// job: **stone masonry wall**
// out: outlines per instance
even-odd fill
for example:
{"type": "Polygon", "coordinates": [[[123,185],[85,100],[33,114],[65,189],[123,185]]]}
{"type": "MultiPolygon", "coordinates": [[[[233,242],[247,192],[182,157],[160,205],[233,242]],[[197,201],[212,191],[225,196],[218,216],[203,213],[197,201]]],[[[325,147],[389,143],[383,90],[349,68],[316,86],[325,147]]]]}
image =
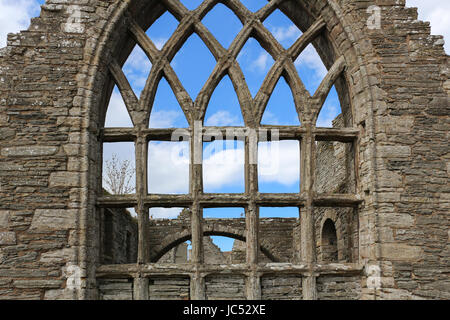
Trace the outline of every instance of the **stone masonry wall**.
{"type": "MultiPolygon", "coordinates": [[[[340,143],[324,141],[317,142],[316,159],[317,164],[315,169],[316,179],[316,183],[315,187],[317,192],[328,193],[351,193],[355,186],[355,169],[353,161],[354,149],[350,143],[340,143]]],[[[358,219],[358,211],[353,208],[335,208],[317,207],[314,212],[315,217],[316,248],[319,261],[323,261],[322,256],[322,237],[323,225],[328,218],[333,222],[337,235],[337,240],[338,258],[335,262],[356,262],[358,259],[359,235],[358,219]]],[[[344,120],[341,113],[333,120],[332,124],[334,128],[340,128],[344,127],[344,120]]]]}
{"type": "MultiPolygon", "coordinates": [[[[294,261],[293,255],[294,239],[293,235],[294,227],[297,223],[297,219],[293,218],[260,218],[260,230],[261,244],[266,252],[260,252],[260,260],[267,262],[273,259],[279,262],[290,262],[294,261]]],[[[188,209],[186,213],[182,213],[177,219],[155,219],[151,220],[149,229],[151,248],[153,257],[159,256],[158,251],[165,252],[168,247],[172,250],[177,242],[181,239],[187,240],[190,235],[190,225],[188,209]]],[[[206,233],[219,236],[238,237],[245,237],[245,218],[223,219],[217,219],[207,218],[203,230],[206,233]]],[[[220,250],[211,241],[208,236],[204,235],[205,255],[205,262],[214,264],[217,263],[222,263],[228,259],[220,253],[220,250]]],[[[170,252],[163,255],[157,262],[168,262],[170,259],[170,252]]],[[[236,263],[245,262],[245,252],[243,253],[244,260],[237,260],[236,254],[234,257],[236,263]]]]}
{"type": "Polygon", "coordinates": [[[136,219],[132,217],[128,210],[124,209],[105,209],[102,215],[100,232],[101,253],[101,260],[103,264],[117,264],[136,263],[137,259],[138,228],[136,219]]]}

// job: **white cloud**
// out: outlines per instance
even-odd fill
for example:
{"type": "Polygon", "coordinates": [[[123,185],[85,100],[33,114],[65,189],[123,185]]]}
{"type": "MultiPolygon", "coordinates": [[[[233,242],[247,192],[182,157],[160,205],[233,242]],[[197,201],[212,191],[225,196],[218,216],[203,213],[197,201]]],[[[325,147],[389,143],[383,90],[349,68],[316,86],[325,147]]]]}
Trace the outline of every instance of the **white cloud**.
{"type": "Polygon", "coordinates": [[[263,142],[258,144],[258,172],[260,181],[269,183],[273,182],[288,186],[299,182],[300,172],[300,151],[298,141],[285,141],[263,142]]]}
{"type": "Polygon", "coordinates": [[[156,39],[152,39],[154,43],[158,50],[161,50],[166,42],[167,42],[168,39],[166,38],[154,38],[156,39]]]}
{"type": "Polygon", "coordinates": [[[31,18],[39,14],[39,3],[35,0],[0,0],[0,47],[6,46],[7,33],[17,33],[22,30],[25,30],[29,27],[31,18]]]}
{"type": "Polygon", "coordinates": [[[244,150],[242,145],[237,148],[227,147],[222,147],[222,141],[218,141],[210,144],[208,146],[204,151],[204,160],[203,164],[204,176],[204,186],[208,189],[217,189],[226,186],[234,186],[239,185],[243,186],[244,182],[244,167],[245,157],[244,150]]]}
{"type": "Polygon", "coordinates": [[[266,110],[263,115],[263,117],[261,121],[261,123],[266,124],[274,125],[278,125],[280,124],[279,120],[276,115],[271,112],[267,110],[266,110]]]}
{"type": "Polygon", "coordinates": [[[318,81],[322,80],[328,72],[321,59],[317,52],[312,44],[309,44],[295,62],[296,67],[307,67],[315,71],[315,75],[318,81]]]}
{"type": "Polygon", "coordinates": [[[242,122],[237,115],[233,115],[228,111],[221,110],[208,117],[205,123],[206,126],[225,126],[242,125],[242,122]]]}
{"type": "Polygon", "coordinates": [[[150,211],[149,211],[151,218],[156,219],[168,219],[177,218],[180,213],[183,209],[184,208],[150,208],[150,211]]]}
{"type": "Polygon", "coordinates": [[[123,71],[129,81],[132,88],[138,97],[141,91],[145,85],[148,76],[151,69],[152,65],[150,61],[142,49],[137,45],[136,45],[125,63],[123,67],[123,71]]]}
{"type": "Polygon", "coordinates": [[[131,127],[133,126],[129,115],[124,102],[120,93],[118,89],[114,89],[111,96],[109,105],[107,111],[105,122],[105,127],[131,127]]]}
{"type": "Polygon", "coordinates": [[[175,193],[189,193],[189,142],[153,142],[149,144],[148,171],[148,177],[149,193],[164,193],[168,194],[175,193]]]}
{"type": "Polygon", "coordinates": [[[276,39],[278,40],[276,41],[282,42],[286,40],[295,40],[300,37],[302,33],[301,32],[294,24],[289,25],[291,26],[285,27],[275,27],[271,29],[271,32],[276,39]]]}
{"type": "Polygon", "coordinates": [[[257,70],[255,71],[263,72],[267,69],[270,59],[269,60],[270,56],[267,52],[263,51],[265,52],[261,52],[257,59],[252,62],[250,66],[250,69],[253,71],[257,70]]]}
{"type": "MultiPolygon", "coordinates": [[[[148,163],[149,187],[149,193],[164,193],[168,194],[189,193],[189,144],[185,142],[154,142],[149,144],[149,159],[148,163]]],[[[210,144],[204,151],[204,187],[210,189],[218,189],[229,186],[244,186],[244,149],[242,143],[236,147],[227,146],[223,147],[219,141],[210,144]]],[[[260,143],[258,156],[260,160],[259,165],[260,178],[262,182],[276,182],[283,185],[291,185],[299,181],[299,146],[297,141],[281,141],[272,143],[269,148],[266,143],[260,143]]],[[[110,143],[105,146],[104,156],[108,159],[110,154],[115,153],[123,160],[128,158],[133,164],[134,160],[134,150],[133,143],[110,143]]],[[[180,211],[159,209],[153,217],[176,217],[180,211]]]]}
{"type": "Polygon", "coordinates": [[[340,112],[340,107],[337,106],[333,104],[329,105],[325,105],[323,106],[318,118],[316,125],[318,127],[332,127],[332,122],[337,116],[340,112]]]}
{"type": "Polygon", "coordinates": [[[180,112],[174,111],[168,110],[170,111],[162,110],[160,111],[154,111],[151,113],[150,120],[150,127],[153,128],[168,128],[175,127],[175,123],[180,117],[184,117],[184,115],[180,109],[180,112]]]}
{"type": "Polygon", "coordinates": [[[432,34],[439,35],[443,35],[446,42],[445,48],[448,55],[450,52],[450,1],[436,0],[407,0],[405,4],[409,7],[418,7],[419,20],[431,22],[431,30],[432,34]]]}

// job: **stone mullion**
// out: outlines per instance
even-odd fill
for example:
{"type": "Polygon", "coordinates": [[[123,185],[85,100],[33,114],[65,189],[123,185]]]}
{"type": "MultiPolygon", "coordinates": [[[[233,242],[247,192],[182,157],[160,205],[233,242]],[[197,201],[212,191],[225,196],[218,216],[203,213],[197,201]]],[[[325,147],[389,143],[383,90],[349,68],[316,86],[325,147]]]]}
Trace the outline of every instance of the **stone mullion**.
{"type": "Polygon", "coordinates": [[[311,122],[303,124],[306,128],[306,136],[302,139],[301,152],[301,159],[302,163],[301,167],[302,179],[301,181],[303,194],[306,194],[306,204],[300,215],[301,229],[301,259],[308,267],[308,273],[303,279],[302,283],[303,289],[303,299],[308,300],[315,300],[317,296],[316,289],[316,279],[314,274],[316,259],[315,245],[314,222],[313,192],[315,159],[315,138],[313,132],[313,126],[311,122]]]}
{"type": "Polygon", "coordinates": [[[246,215],[247,241],[247,262],[250,266],[258,263],[258,231],[259,219],[258,210],[256,202],[256,198],[258,190],[257,158],[257,142],[256,133],[254,134],[248,134],[245,140],[245,192],[248,198],[248,206],[246,215]]]}
{"type": "MultiPolygon", "coordinates": [[[[147,194],[148,187],[147,186],[147,150],[148,148],[145,136],[139,131],[136,138],[135,147],[136,169],[136,192],[137,204],[136,209],[138,217],[138,264],[143,265],[149,263],[149,234],[148,236],[149,221],[148,208],[146,208],[144,201],[147,194]]],[[[135,300],[148,300],[148,278],[143,278],[139,272],[134,280],[134,287],[133,291],[135,300]]]]}
{"type": "Polygon", "coordinates": [[[195,123],[193,132],[190,141],[191,150],[190,173],[190,193],[193,200],[191,208],[191,241],[192,245],[191,262],[195,268],[191,277],[190,290],[191,299],[196,300],[203,300],[206,298],[205,293],[205,281],[203,276],[200,271],[204,261],[202,217],[202,208],[200,204],[200,198],[203,192],[202,166],[203,140],[201,130],[196,130],[197,123],[195,123]]]}
{"type": "Polygon", "coordinates": [[[260,275],[257,272],[258,263],[259,241],[258,237],[259,231],[259,209],[256,203],[256,197],[258,190],[257,157],[257,139],[256,130],[250,129],[245,140],[245,192],[249,199],[246,211],[246,260],[250,271],[247,276],[246,289],[248,300],[257,300],[261,299],[260,275]]]}

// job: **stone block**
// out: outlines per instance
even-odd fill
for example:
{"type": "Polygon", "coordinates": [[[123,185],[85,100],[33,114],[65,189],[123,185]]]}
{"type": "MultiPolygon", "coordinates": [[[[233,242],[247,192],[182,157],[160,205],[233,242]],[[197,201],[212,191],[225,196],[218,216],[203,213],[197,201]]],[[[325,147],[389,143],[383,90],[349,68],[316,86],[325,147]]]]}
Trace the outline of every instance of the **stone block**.
{"type": "Polygon", "coordinates": [[[33,217],[30,229],[31,231],[52,230],[61,230],[72,229],[76,227],[76,217],[79,210],[73,209],[37,209],[33,217]]]}
{"type": "Polygon", "coordinates": [[[50,156],[56,154],[58,150],[58,147],[52,146],[20,146],[18,147],[10,147],[2,148],[1,155],[7,157],[31,157],[50,156]]]}
{"type": "Polygon", "coordinates": [[[62,280],[16,280],[13,282],[13,286],[17,288],[24,289],[48,288],[60,288],[63,282],[62,280]]]}
{"type": "Polygon", "coordinates": [[[4,210],[0,210],[0,229],[4,228],[8,228],[9,227],[9,223],[10,215],[9,211],[4,210]]]}
{"type": "Polygon", "coordinates": [[[75,250],[72,248],[66,248],[58,250],[46,252],[41,254],[40,258],[40,262],[47,263],[60,263],[70,261],[74,261],[75,259],[75,250]]]}
{"type": "Polygon", "coordinates": [[[378,149],[378,155],[379,157],[390,158],[402,158],[411,156],[411,147],[407,146],[380,146],[378,149]]]}
{"type": "Polygon", "coordinates": [[[15,245],[16,243],[16,236],[15,232],[0,232],[0,245],[15,245]]]}
{"type": "Polygon", "coordinates": [[[414,246],[406,244],[398,243],[384,243],[380,245],[381,247],[381,254],[380,252],[381,258],[388,259],[392,261],[408,261],[413,262],[418,260],[422,257],[423,253],[423,249],[418,246],[414,246]]]}
{"type": "Polygon", "coordinates": [[[380,222],[380,226],[387,227],[404,228],[408,228],[413,226],[414,224],[414,217],[410,214],[406,213],[386,212],[379,212],[380,222]]]}
{"type": "Polygon", "coordinates": [[[81,178],[79,173],[75,172],[54,172],[50,174],[50,187],[76,187],[80,185],[80,182],[81,178]]]}

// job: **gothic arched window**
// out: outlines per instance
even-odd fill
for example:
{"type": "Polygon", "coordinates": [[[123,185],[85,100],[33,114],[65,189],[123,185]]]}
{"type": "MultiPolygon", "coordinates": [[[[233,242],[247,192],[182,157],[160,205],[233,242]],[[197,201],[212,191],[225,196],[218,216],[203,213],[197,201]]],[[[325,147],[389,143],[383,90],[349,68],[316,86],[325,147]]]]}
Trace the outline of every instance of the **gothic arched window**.
{"type": "MultiPolygon", "coordinates": [[[[304,297],[315,297],[312,271],[320,274],[321,269],[316,266],[314,210],[321,207],[353,207],[358,205],[354,154],[359,131],[352,126],[352,116],[345,76],[346,60],[329,43],[325,20],[321,18],[299,22],[301,8],[292,11],[293,2],[273,0],[253,11],[238,0],[206,0],[190,10],[179,0],[165,0],[151,3],[140,12],[128,12],[122,26],[128,35],[124,46],[110,53],[109,70],[112,79],[105,90],[111,94],[100,117],[115,116],[113,120],[106,120],[100,136],[105,155],[121,148],[118,144],[122,142],[133,168],[132,191],[127,194],[104,194],[98,197],[97,206],[104,208],[113,207],[134,208],[137,221],[137,265],[151,265],[152,248],[149,239],[150,209],[155,208],[188,208],[190,213],[189,232],[184,233],[182,241],[191,240],[189,263],[206,268],[203,246],[204,208],[243,207],[245,224],[246,264],[253,266],[239,271],[247,277],[248,298],[261,298],[259,276],[268,270],[258,261],[258,253],[264,240],[260,233],[260,208],[294,208],[299,225],[291,231],[293,239],[291,263],[307,266],[297,272],[309,280],[303,281],[304,297]],[[227,190],[215,188],[210,176],[221,172],[235,163],[240,163],[240,188],[227,190]],[[208,144],[222,145],[230,142],[234,157],[212,165],[205,160],[205,153],[210,150],[208,144]],[[264,168],[263,159],[275,159],[272,150],[278,152],[278,168],[271,174],[272,164],[264,168]],[[313,75],[307,71],[317,67],[323,77],[318,81],[304,81],[313,75]],[[262,175],[263,171],[289,183],[284,184],[262,175]],[[321,67],[314,56],[316,48],[325,62],[321,67]],[[206,54],[193,51],[186,55],[181,51],[202,47],[206,54]],[[168,33],[165,37],[153,36],[158,29],[168,33]],[[217,21],[226,11],[233,17],[217,21]],[[180,160],[176,169],[170,161],[173,157],[180,160]],[[177,182],[176,187],[166,188],[167,181],[177,182]],[[293,162],[298,167],[290,171],[286,167],[293,162]],[[248,71],[252,69],[265,71],[255,75],[248,71]],[[342,116],[337,117],[339,104],[342,108],[342,116]],[[289,24],[280,26],[276,24],[285,20],[289,24]],[[207,165],[213,166],[205,175],[207,165]],[[158,166],[150,165],[155,158],[158,166]]],[[[198,271],[180,266],[179,273],[191,275],[191,298],[205,298],[204,280],[198,271]]],[[[227,173],[222,179],[231,178],[227,173]]]]}

